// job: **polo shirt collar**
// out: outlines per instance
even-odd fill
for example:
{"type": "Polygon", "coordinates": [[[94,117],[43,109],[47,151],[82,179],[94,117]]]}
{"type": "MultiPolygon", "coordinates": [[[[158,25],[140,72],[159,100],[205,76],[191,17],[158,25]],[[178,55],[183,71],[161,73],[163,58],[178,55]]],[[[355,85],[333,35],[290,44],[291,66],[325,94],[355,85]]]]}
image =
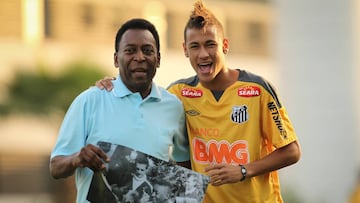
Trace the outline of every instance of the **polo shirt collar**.
{"type": "MultiPolygon", "coordinates": [[[[136,94],[140,94],[136,92],[136,93],[131,92],[125,85],[121,79],[119,75],[118,75],[116,79],[113,82],[114,87],[112,91],[115,97],[125,97],[129,95],[136,94]]],[[[152,81],[152,86],[151,91],[147,98],[145,99],[149,99],[152,98],[158,100],[162,99],[161,98],[161,92],[158,86],[153,82],[152,81]]]]}

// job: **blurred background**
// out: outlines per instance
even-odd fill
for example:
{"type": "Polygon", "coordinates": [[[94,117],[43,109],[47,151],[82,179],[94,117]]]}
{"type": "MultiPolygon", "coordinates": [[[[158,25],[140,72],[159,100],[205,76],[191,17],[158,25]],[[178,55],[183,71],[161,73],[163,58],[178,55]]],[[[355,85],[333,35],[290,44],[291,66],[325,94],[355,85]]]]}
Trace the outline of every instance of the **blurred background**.
{"type": "MultiPolygon", "coordinates": [[[[131,17],[144,17],[156,25],[160,34],[162,59],[155,81],[165,87],[176,79],[193,75],[193,70],[182,52],[183,30],[193,4],[192,0],[173,1],[167,0],[101,0],[0,0],[0,9],[0,199],[0,203],[55,203],[74,202],[75,192],[73,177],[63,180],[55,180],[50,177],[48,169],[49,157],[65,112],[72,101],[78,94],[106,75],[115,76],[119,71],[113,67],[114,38],[120,25],[131,17]]],[[[355,0],[292,0],[288,1],[264,0],[207,0],[206,4],[223,22],[230,44],[229,67],[246,69],[263,76],[274,83],[294,125],[302,146],[303,156],[299,163],[280,171],[283,197],[286,203],[348,203],[360,180],[360,160],[358,147],[360,143],[360,84],[359,80],[360,26],[360,2],[355,0]]]]}

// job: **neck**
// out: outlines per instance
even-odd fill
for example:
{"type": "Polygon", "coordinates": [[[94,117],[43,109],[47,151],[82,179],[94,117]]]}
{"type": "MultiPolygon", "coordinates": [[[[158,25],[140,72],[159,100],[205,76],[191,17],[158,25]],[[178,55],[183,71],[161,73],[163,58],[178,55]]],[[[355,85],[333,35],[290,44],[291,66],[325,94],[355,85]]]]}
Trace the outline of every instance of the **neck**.
{"type": "Polygon", "coordinates": [[[216,91],[223,91],[233,84],[233,83],[237,81],[239,74],[240,73],[236,70],[232,69],[224,69],[218,73],[214,79],[208,82],[204,82],[200,81],[203,86],[208,89],[216,91]]]}
{"type": "Polygon", "coordinates": [[[150,94],[151,90],[151,89],[147,89],[147,90],[139,92],[142,97],[143,100],[145,98],[150,94]]]}
{"type": "Polygon", "coordinates": [[[143,100],[145,98],[150,94],[151,90],[151,86],[148,86],[148,87],[133,89],[131,89],[128,87],[130,90],[131,91],[134,93],[138,92],[141,96],[143,100]]]}

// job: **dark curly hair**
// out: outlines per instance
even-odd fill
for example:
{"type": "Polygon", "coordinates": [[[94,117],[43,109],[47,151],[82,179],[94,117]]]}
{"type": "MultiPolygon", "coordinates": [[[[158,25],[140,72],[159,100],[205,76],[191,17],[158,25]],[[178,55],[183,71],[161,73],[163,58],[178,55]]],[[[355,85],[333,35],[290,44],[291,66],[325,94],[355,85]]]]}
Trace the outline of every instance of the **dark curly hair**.
{"type": "Polygon", "coordinates": [[[129,20],[122,25],[119,29],[116,35],[115,44],[115,52],[118,52],[119,46],[119,44],[124,33],[129,29],[140,29],[149,30],[152,34],[155,40],[158,54],[159,54],[160,50],[160,43],[159,36],[158,32],[155,27],[152,23],[145,19],[139,18],[136,18],[129,20]]]}

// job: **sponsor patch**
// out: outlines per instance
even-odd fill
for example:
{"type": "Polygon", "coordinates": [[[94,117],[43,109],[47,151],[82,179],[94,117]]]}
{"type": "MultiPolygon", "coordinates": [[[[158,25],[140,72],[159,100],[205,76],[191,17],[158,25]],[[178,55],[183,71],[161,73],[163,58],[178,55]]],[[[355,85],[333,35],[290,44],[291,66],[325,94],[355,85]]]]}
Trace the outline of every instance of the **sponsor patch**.
{"type": "Polygon", "coordinates": [[[239,140],[233,143],[229,143],[228,141],[224,140],[219,141],[213,140],[206,141],[195,137],[192,141],[193,149],[193,157],[195,161],[202,164],[215,163],[220,163],[237,164],[235,165],[241,164],[245,164],[249,163],[250,158],[250,154],[248,150],[249,146],[247,141],[243,140],[239,140]]]}
{"type": "Polygon", "coordinates": [[[279,131],[281,135],[284,139],[287,139],[287,133],[286,129],[285,129],[279,112],[277,107],[274,102],[269,102],[268,104],[268,108],[271,114],[272,114],[272,118],[279,131]]]}
{"type": "Polygon", "coordinates": [[[231,117],[230,115],[232,121],[236,123],[241,123],[246,122],[249,118],[248,107],[245,105],[241,105],[243,106],[234,106],[232,109],[231,117]]]}
{"type": "Polygon", "coordinates": [[[260,88],[255,86],[245,86],[247,87],[242,87],[238,89],[237,94],[238,92],[238,96],[245,97],[250,97],[259,96],[261,92],[260,88]]]}
{"type": "Polygon", "coordinates": [[[203,93],[202,90],[191,88],[183,88],[181,91],[181,95],[185,97],[194,98],[202,97],[203,93]]]}
{"type": "Polygon", "coordinates": [[[205,128],[202,127],[198,128],[191,128],[189,129],[191,134],[194,134],[195,136],[202,137],[219,137],[220,135],[220,129],[218,128],[205,128]]]}

